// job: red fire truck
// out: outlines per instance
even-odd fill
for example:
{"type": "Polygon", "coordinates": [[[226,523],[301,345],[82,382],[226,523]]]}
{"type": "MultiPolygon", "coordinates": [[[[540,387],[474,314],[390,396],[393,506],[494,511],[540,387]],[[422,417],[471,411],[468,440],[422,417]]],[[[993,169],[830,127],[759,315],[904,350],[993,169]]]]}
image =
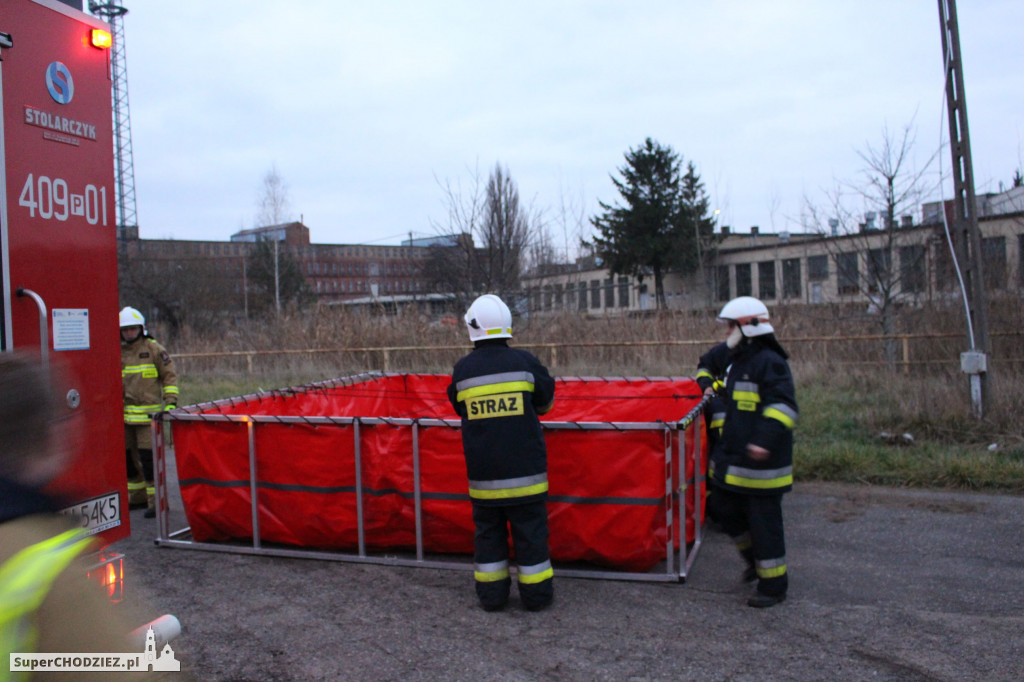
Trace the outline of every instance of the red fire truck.
{"type": "MultiPolygon", "coordinates": [[[[72,6],[55,0],[0,0],[0,267],[3,276],[0,300],[0,352],[19,351],[35,355],[52,374],[69,415],[77,413],[81,437],[67,446],[75,448],[75,465],[53,485],[53,491],[74,502],[66,509],[106,546],[129,535],[119,359],[117,257],[114,193],[109,25],[72,6]]],[[[121,586],[121,556],[100,552],[94,572],[115,597],[121,586]]]]}

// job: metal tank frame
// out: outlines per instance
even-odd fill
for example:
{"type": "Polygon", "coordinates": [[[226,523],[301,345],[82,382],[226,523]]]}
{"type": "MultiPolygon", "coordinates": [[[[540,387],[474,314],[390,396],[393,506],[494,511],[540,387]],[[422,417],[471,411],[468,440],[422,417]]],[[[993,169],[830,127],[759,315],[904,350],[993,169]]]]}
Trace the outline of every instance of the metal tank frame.
{"type": "MultiPolygon", "coordinates": [[[[460,420],[455,419],[342,416],[288,416],[207,414],[202,411],[215,407],[258,400],[269,395],[294,395],[327,388],[351,385],[369,380],[403,375],[399,373],[369,372],[332,380],[182,407],[155,416],[152,422],[157,512],[157,536],[154,543],[159,546],[216,552],[468,571],[473,571],[472,556],[463,561],[429,557],[424,549],[422,534],[419,435],[420,427],[462,428],[460,420]],[[358,547],[355,553],[337,550],[310,550],[264,545],[260,538],[258,477],[255,432],[260,424],[299,424],[352,427],[354,440],[358,547]],[[249,478],[253,535],[251,544],[194,541],[190,538],[191,528],[170,529],[166,464],[167,460],[165,431],[174,421],[232,422],[246,425],[248,437],[249,478]],[[366,551],[364,536],[360,443],[362,425],[383,425],[412,428],[413,492],[416,535],[415,557],[366,551]]],[[[701,493],[706,476],[699,466],[702,435],[699,418],[707,401],[705,397],[677,422],[540,422],[545,430],[606,431],[663,431],[665,447],[665,492],[667,539],[664,560],[648,572],[581,567],[575,563],[569,567],[555,567],[559,577],[657,582],[685,582],[702,545],[704,530],[701,493]],[[692,495],[694,514],[694,540],[692,544],[685,543],[686,513],[685,495],[692,495]],[[680,489],[673,489],[672,471],[677,462],[681,479],[680,489]],[[694,461],[694,479],[685,479],[687,457],[694,461]],[[674,526],[678,522],[682,539],[679,550],[674,547],[674,526]],[[692,452],[687,452],[685,433],[692,428],[694,435],[692,452]]],[[[669,381],[680,377],[558,377],[564,381],[669,381]]],[[[558,500],[558,495],[549,495],[549,499],[558,500]]]]}

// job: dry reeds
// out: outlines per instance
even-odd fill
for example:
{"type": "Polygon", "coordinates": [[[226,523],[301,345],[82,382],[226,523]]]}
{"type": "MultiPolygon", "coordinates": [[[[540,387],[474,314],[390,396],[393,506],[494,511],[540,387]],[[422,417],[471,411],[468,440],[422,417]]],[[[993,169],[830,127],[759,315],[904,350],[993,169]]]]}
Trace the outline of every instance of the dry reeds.
{"type": "MultiPolygon", "coordinates": [[[[945,441],[984,440],[993,434],[1024,440],[1019,414],[1024,405],[1020,340],[1024,337],[1020,300],[1012,299],[994,303],[989,404],[983,422],[970,419],[970,400],[966,377],[959,372],[959,353],[966,349],[964,316],[956,307],[900,310],[896,340],[882,338],[875,318],[856,309],[833,306],[792,306],[773,310],[773,323],[783,344],[789,351],[798,387],[822,386],[841,392],[858,405],[857,418],[867,428],[887,429],[912,428],[925,435],[945,441]],[[896,343],[896,355],[887,355],[886,343],[896,343]]],[[[470,347],[461,323],[447,324],[409,311],[390,316],[363,315],[340,308],[323,308],[224,325],[213,334],[183,328],[168,344],[184,375],[209,381],[231,379],[272,387],[349,375],[369,370],[446,373],[470,347]]],[[[514,346],[530,348],[557,375],[651,376],[694,375],[698,358],[724,331],[712,312],[668,311],[641,315],[590,317],[570,312],[525,317],[516,321],[514,346]]]]}

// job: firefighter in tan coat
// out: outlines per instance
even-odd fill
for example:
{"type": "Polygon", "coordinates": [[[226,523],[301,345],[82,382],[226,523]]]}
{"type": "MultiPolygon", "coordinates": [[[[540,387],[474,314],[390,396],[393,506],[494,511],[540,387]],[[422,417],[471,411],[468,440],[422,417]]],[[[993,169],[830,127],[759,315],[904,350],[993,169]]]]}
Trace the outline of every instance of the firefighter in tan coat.
{"type": "Polygon", "coordinates": [[[145,319],[139,311],[126,306],[119,314],[122,355],[122,372],[126,457],[130,507],[146,505],[145,518],[155,517],[155,497],[154,472],[150,415],[177,405],[178,399],[177,375],[172,360],[164,347],[147,334],[145,327],[145,319]]]}

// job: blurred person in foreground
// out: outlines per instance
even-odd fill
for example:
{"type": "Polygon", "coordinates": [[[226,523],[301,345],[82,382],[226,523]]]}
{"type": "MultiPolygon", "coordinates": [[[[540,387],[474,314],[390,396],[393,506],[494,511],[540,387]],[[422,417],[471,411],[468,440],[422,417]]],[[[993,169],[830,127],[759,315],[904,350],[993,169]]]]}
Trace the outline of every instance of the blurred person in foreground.
{"type": "Polygon", "coordinates": [[[792,489],[792,465],[793,431],[798,415],[794,384],[787,361],[788,355],[776,338],[767,307],[758,299],[745,296],[729,301],[717,317],[729,327],[726,341],[713,347],[699,359],[697,381],[707,396],[717,393],[724,403],[725,412],[722,430],[712,451],[709,478],[712,491],[707,500],[709,517],[716,520],[733,540],[747,565],[743,580],[750,582],[757,580],[757,591],[747,602],[749,606],[759,608],[771,607],[785,600],[788,588],[788,577],[781,501],[784,494],[792,489]]]}
{"type": "MultiPolygon", "coordinates": [[[[58,402],[43,371],[35,362],[14,353],[0,353],[0,679],[7,679],[12,653],[130,653],[138,650],[127,638],[133,627],[108,599],[100,587],[88,579],[86,555],[98,548],[75,519],[57,513],[65,504],[42,489],[71,465],[71,445],[77,441],[73,412],[58,402]]],[[[64,675],[78,679],[83,675],[131,680],[131,676],[64,671],[64,675]]],[[[37,671],[29,674],[48,678],[61,673],[37,671]]],[[[12,679],[29,679],[20,673],[12,679]]]]}
{"type": "Polygon", "coordinates": [[[456,363],[447,392],[452,405],[461,419],[461,430],[475,530],[474,546],[476,592],[482,607],[489,612],[505,607],[512,587],[509,569],[509,529],[518,569],[518,589],[521,602],[530,612],[545,608],[553,602],[553,576],[548,543],[548,517],[546,503],[548,488],[546,446],[538,415],[548,412],[554,403],[555,383],[546,368],[529,352],[507,346],[512,334],[510,309],[498,296],[488,294],[475,299],[464,317],[474,350],[456,363]]]}

